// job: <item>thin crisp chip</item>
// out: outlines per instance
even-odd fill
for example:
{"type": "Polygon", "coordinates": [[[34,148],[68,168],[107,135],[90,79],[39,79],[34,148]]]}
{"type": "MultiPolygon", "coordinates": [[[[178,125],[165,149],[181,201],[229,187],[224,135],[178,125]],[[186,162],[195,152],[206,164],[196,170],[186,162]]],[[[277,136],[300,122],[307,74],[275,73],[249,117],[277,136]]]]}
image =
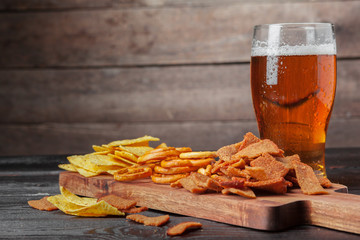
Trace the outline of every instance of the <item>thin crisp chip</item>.
{"type": "Polygon", "coordinates": [[[105,147],[96,145],[92,145],[92,147],[95,152],[99,152],[108,151],[109,149],[105,147]]]}
{"type": "Polygon", "coordinates": [[[64,170],[70,171],[73,172],[77,172],[76,167],[75,169],[74,165],[70,164],[59,164],[58,167],[64,170]]]}
{"type": "Polygon", "coordinates": [[[39,200],[32,200],[28,201],[28,204],[32,207],[36,209],[40,210],[51,211],[59,209],[51,203],[47,200],[48,196],[46,196],[39,200]]]}
{"type": "Polygon", "coordinates": [[[129,152],[138,157],[142,156],[147,152],[153,150],[153,148],[152,147],[144,146],[135,147],[129,146],[121,146],[123,145],[119,146],[119,149],[129,152]]]}
{"type": "Polygon", "coordinates": [[[109,154],[111,155],[92,155],[88,156],[89,161],[94,164],[98,166],[110,166],[115,165],[119,166],[124,167],[130,166],[132,164],[125,164],[114,159],[113,155],[109,154]]]}
{"type": "Polygon", "coordinates": [[[123,151],[115,151],[114,155],[115,153],[115,155],[129,160],[135,163],[136,163],[138,158],[133,154],[131,152],[123,151]]]}
{"type": "Polygon", "coordinates": [[[253,167],[245,166],[245,169],[249,172],[251,177],[257,180],[261,180],[260,181],[264,180],[268,180],[269,178],[265,171],[264,167],[253,167]]]}
{"type": "Polygon", "coordinates": [[[137,143],[153,141],[158,141],[161,139],[154,137],[145,135],[145,136],[139,138],[133,139],[129,139],[114,141],[108,144],[110,146],[118,146],[122,145],[124,146],[133,144],[137,143]]]}
{"type": "Polygon", "coordinates": [[[116,155],[110,154],[107,155],[111,157],[112,157],[114,161],[117,161],[120,165],[122,162],[124,167],[128,167],[135,164],[135,163],[127,159],[116,155]]]}
{"type": "Polygon", "coordinates": [[[97,203],[97,201],[95,198],[81,197],[78,196],[72,193],[68,190],[62,186],[60,186],[60,190],[61,194],[67,201],[75,204],[81,206],[87,206],[92,205],[97,203]]]}

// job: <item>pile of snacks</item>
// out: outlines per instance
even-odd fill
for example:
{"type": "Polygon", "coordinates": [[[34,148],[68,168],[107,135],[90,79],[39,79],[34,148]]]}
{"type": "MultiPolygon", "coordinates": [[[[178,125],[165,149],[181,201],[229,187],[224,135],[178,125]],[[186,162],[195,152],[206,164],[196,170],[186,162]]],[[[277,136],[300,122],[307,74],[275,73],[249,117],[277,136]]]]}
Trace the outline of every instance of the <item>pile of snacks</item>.
{"type": "Polygon", "coordinates": [[[160,184],[171,184],[172,187],[179,188],[183,187],[193,193],[201,194],[210,191],[222,192],[224,194],[235,194],[250,198],[257,198],[253,190],[261,190],[279,194],[285,194],[291,186],[299,186],[304,194],[327,194],[323,187],[331,187],[331,182],[325,177],[317,178],[311,167],[301,162],[298,155],[284,157],[283,152],[275,143],[268,139],[261,140],[251,133],[247,133],[242,141],[231,145],[225,146],[215,152],[209,151],[195,152],[189,147],[171,147],[163,143],[155,148],[149,147],[149,141],[158,141],[158,138],[147,136],[135,139],[115,141],[101,146],[93,146],[95,152],[81,156],[77,155],[68,157],[70,164],[58,165],[63,169],[79,172],[82,176],[90,177],[105,173],[112,174],[117,181],[129,181],[151,177],[153,182],[160,184]]]}
{"type": "Polygon", "coordinates": [[[325,177],[317,178],[312,168],[301,162],[298,155],[289,156],[285,157],[282,150],[274,143],[267,139],[261,140],[251,133],[247,133],[244,137],[243,141],[220,148],[217,152],[219,159],[218,161],[201,169],[187,177],[179,180],[171,184],[172,187],[183,187],[193,193],[203,193],[207,191],[212,191],[221,192],[224,194],[235,194],[249,198],[255,198],[256,196],[253,190],[260,190],[278,194],[282,194],[286,193],[289,187],[299,186],[304,194],[325,194],[329,193],[322,187],[331,187],[331,182],[325,177]]]}
{"type": "Polygon", "coordinates": [[[159,141],[159,138],[148,136],[138,138],[114,141],[108,144],[104,144],[100,146],[93,145],[94,152],[84,155],[75,155],[67,157],[70,164],[60,164],[59,168],[69,171],[77,172],[86,177],[91,177],[107,173],[112,175],[116,172],[122,169],[126,169],[137,164],[138,158],[154,148],[149,146],[149,141],[159,141]]]}
{"type": "MultiPolygon", "coordinates": [[[[64,187],[60,186],[60,190],[61,194],[43,198],[39,200],[31,200],[27,203],[32,207],[39,210],[53,211],[54,210],[60,210],[66,214],[84,217],[102,217],[110,215],[125,216],[125,213],[131,214],[126,216],[127,219],[149,226],[155,226],[159,227],[166,224],[170,220],[170,215],[163,215],[155,217],[151,217],[133,213],[140,213],[149,209],[146,207],[136,207],[137,203],[133,200],[122,198],[116,195],[111,194],[98,198],[100,199],[85,197],[80,197],[72,193],[64,187]]],[[[202,227],[202,224],[197,222],[184,222],[168,228],[167,234],[170,236],[181,235],[188,229],[197,229],[202,227]]]]}

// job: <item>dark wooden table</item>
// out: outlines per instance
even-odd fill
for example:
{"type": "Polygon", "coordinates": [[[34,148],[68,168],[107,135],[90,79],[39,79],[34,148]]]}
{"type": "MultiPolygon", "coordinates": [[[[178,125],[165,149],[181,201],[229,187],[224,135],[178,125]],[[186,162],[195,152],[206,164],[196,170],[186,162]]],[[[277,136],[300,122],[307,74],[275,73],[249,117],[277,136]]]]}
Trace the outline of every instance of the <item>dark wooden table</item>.
{"type": "MultiPolygon", "coordinates": [[[[83,218],[66,215],[59,211],[46,212],[33,209],[27,204],[27,200],[39,199],[45,196],[59,194],[58,176],[60,171],[57,167],[57,163],[67,163],[66,156],[32,156],[30,157],[0,157],[0,211],[0,238],[11,239],[87,239],[91,238],[100,239],[159,239],[168,238],[166,234],[167,226],[159,227],[145,226],[132,222],[120,217],[92,218],[83,218]]],[[[170,214],[171,224],[186,221],[200,221],[204,229],[190,232],[177,238],[198,239],[232,239],[236,238],[247,239],[337,239],[360,239],[359,235],[313,226],[297,226],[281,232],[268,232],[244,228],[180,215],[170,214]]],[[[360,148],[353,149],[328,149],[326,153],[326,160],[328,177],[334,182],[347,185],[351,194],[360,194],[360,148]]],[[[157,216],[165,213],[151,210],[145,213],[149,216],[157,216]]]]}

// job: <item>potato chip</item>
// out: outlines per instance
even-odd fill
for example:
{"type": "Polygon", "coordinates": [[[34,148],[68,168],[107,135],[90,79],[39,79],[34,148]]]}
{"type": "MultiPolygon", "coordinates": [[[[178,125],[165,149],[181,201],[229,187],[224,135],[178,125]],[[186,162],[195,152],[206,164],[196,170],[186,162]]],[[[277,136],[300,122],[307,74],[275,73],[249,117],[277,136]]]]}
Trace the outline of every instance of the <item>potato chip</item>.
{"type": "Polygon", "coordinates": [[[62,211],[67,214],[78,216],[93,217],[100,217],[108,215],[124,215],[124,213],[118,210],[114,207],[104,201],[97,202],[96,198],[85,198],[79,197],[73,194],[66,189],[62,187],[60,189],[62,194],[49,197],[48,200],[50,202],[62,211]]]}
{"type": "Polygon", "coordinates": [[[75,204],[81,206],[87,206],[92,205],[97,203],[97,199],[93,198],[84,197],[80,197],[72,193],[62,186],[60,186],[60,190],[61,194],[67,201],[75,204]]]}
{"type": "Polygon", "coordinates": [[[154,149],[152,147],[144,146],[135,147],[129,146],[121,146],[123,145],[119,146],[119,150],[120,148],[121,150],[129,152],[138,157],[143,156],[145,153],[150,151],[154,149]]]}
{"type": "Polygon", "coordinates": [[[76,167],[75,169],[74,165],[70,164],[59,164],[58,167],[64,170],[70,171],[73,172],[77,172],[76,167]]]}
{"type": "Polygon", "coordinates": [[[102,173],[100,172],[95,172],[89,171],[80,167],[76,166],[74,166],[79,174],[85,177],[91,177],[96,176],[100,174],[102,173]]]}
{"type": "Polygon", "coordinates": [[[96,145],[92,145],[92,147],[95,152],[99,152],[108,151],[109,149],[108,148],[96,145]]]}
{"type": "Polygon", "coordinates": [[[118,162],[118,164],[122,164],[125,167],[129,167],[135,164],[135,163],[125,158],[112,154],[108,154],[108,156],[112,157],[114,161],[118,162]]]}
{"type": "Polygon", "coordinates": [[[110,153],[112,153],[112,151],[108,150],[104,150],[106,151],[102,151],[90,153],[90,155],[106,155],[110,153]]]}
{"type": "MultiPolygon", "coordinates": [[[[93,164],[99,166],[112,166],[114,165],[124,167],[131,166],[131,164],[120,162],[114,159],[115,158],[111,156],[113,155],[90,155],[89,157],[88,155],[88,160],[93,164]]],[[[95,167],[92,168],[96,169],[95,167]]]]}
{"type": "Polygon", "coordinates": [[[145,136],[139,138],[133,139],[129,139],[114,141],[108,144],[110,146],[120,146],[120,145],[124,146],[133,144],[138,143],[153,141],[158,141],[161,139],[154,137],[145,135],[145,136]]]}
{"type": "Polygon", "coordinates": [[[115,151],[114,153],[115,155],[129,160],[135,163],[136,163],[138,158],[133,154],[131,152],[123,151],[115,151]]]}

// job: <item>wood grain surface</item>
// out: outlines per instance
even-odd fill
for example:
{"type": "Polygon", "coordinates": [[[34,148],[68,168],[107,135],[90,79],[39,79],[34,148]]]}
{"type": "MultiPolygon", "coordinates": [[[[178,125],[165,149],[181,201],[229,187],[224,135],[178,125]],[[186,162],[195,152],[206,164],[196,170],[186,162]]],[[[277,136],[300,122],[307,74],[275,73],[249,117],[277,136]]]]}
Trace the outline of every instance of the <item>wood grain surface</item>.
{"type": "Polygon", "coordinates": [[[322,1],[320,2],[274,2],[270,4],[263,2],[235,2],[224,5],[198,7],[184,6],[155,8],[149,7],[109,9],[94,9],[90,11],[80,11],[35,12],[23,12],[15,14],[0,14],[0,35],[4,37],[0,39],[1,52],[0,65],[4,67],[29,67],[62,66],[82,67],[87,66],[114,66],[203,63],[249,62],[253,26],[262,23],[291,22],[334,22],[337,28],[338,57],[358,57],[360,53],[360,31],[355,30],[360,23],[360,18],[357,17],[360,7],[360,1],[333,2],[322,1]]]}
{"type": "Polygon", "coordinates": [[[360,68],[359,16],[360,1],[315,0],[311,1],[273,0],[269,1],[231,0],[107,0],[103,1],[71,0],[5,0],[0,2],[0,114],[0,155],[63,154],[87,152],[90,145],[122,138],[133,138],[148,134],[156,135],[173,145],[187,145],[199,150],[213,149],[238,140],[247,131],[257,132],[250,90],[250,48],[253,26],[262,23],[291,22],[330,22],[335,23],[338,53],[338,81],[334,109],[327,140],[327,147],[360,147],[359,121],[360,117],[360,68]]]}
{"type": "Polygon", "coordinates": [[[360,196],[350,194],[334,192],[334,190],[342,192],[347,192],[347,187],[340,185],[334,185],[334,189],[329,189],[329,195],[305,195],[301,193],[300,189],[295,189],[284,195],[260,195],[255,199],[247,199],[237,196],[231,196],[214,193],[204,194],[193,194],[183,189],[173,189],[168,185],[161,185],[152,183],[150,179],[139,180],[131,182],[118,182],[114,180],[112,176],[98,176],[90,178],[83,177],[77,173],[65,172],[61,172],[59,180],[59,185],[64,187],[73,192],[80,195],[92,197],[99,197],[108,194],[113,194],[134,200],[141,206],[146,206],[153,209],[221,222],[258,229],[272,231],[281,230],[295,225],[304,224],[311,224],[349,232],[360,233],[360,196]]]}

